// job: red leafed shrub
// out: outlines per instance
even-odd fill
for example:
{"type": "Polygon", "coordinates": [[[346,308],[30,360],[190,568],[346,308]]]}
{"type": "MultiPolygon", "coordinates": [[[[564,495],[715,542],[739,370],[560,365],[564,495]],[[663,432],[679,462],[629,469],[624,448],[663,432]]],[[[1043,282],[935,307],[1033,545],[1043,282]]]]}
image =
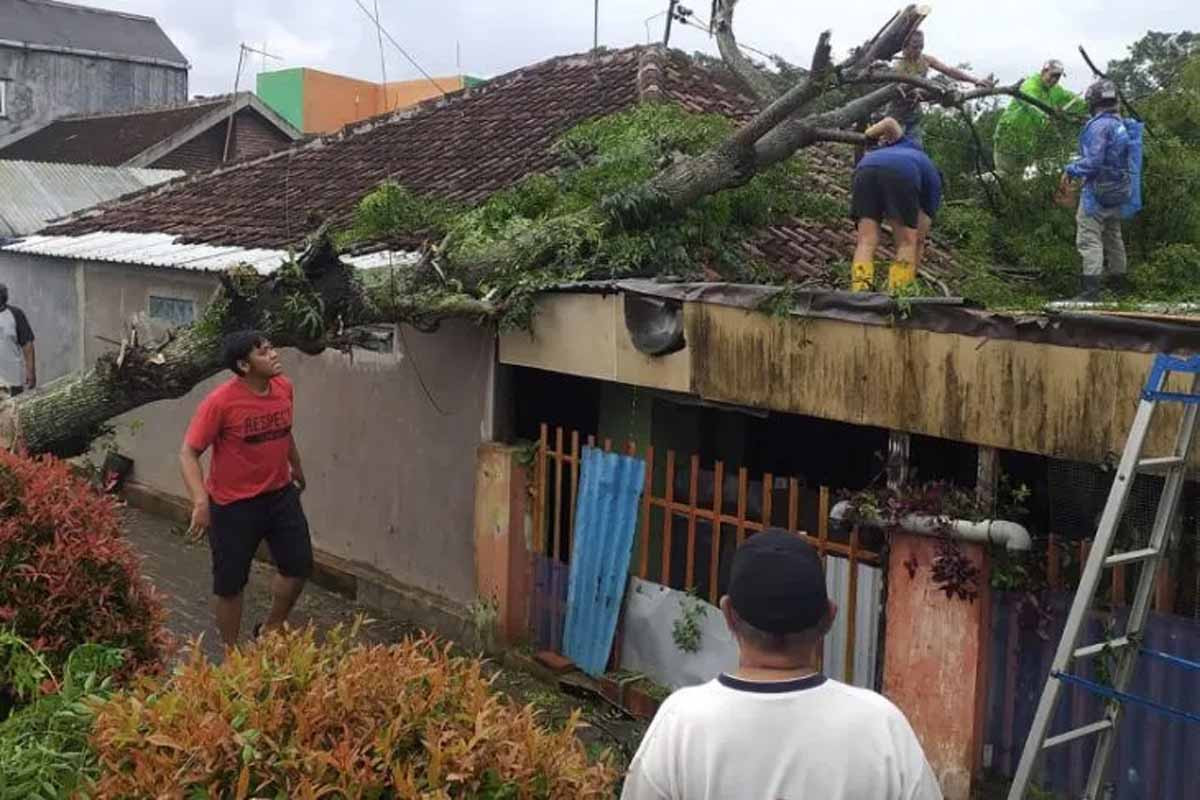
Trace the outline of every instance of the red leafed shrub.
{"type": "Polygon", "coordinates": [[[73,648],[84,643],[99,643],[127,650],[126,666],[133,670],[157,665],[170,641],[163,625],[164,610],[153,589],[141,578],[136,557],[121,533],[118,515],[112,499],[101,495],[73,474],[65,463],[50,457],[27,458],[0,449],[0,626],[12,630],[35,648],[53,670],[60,668],[73,648]]]}

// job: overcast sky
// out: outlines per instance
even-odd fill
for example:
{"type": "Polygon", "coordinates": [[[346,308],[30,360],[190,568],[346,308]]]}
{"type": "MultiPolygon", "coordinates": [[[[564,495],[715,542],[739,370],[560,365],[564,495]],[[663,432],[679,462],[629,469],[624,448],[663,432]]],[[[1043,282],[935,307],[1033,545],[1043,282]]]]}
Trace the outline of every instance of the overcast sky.
{"type": "MultiPolygon", "coordinates": [[[[378,81],[381,63],[374,25],[352,0],[205,0],[75,0],[84,4],[154,16],[191,63],[190,93],[211,94],[232,90],[240,42],[263,46],[283,60],[267,62],[268,68],[307,66],[378,81]]],[[[993,73],[1006,82],[1035,71],[1047,57],[1059,57],[1067,64],[1067,85],[1081,91],[1089,74],[1076,49],[1082,43],[1099,64],[1124,55],[1126,47],[1148,30],[1178,30],[1183,13],[1195,0],[1151,0],[1125,4],[1114,14],[1115,0],[1004,0],[1000,2],[956,1],[937,4],[925,24],[928,53],[950,63],[970,62],[979,74],[993,73]]],[[[434,75],[457,74],[456,45],[461,51],[461,72],[487,78],[552,56],[588,50],[592,45],[594,0],[377,0],[383,25],[420,65],[434,75]]],[[[829,0],[817,3],[794,0],[740,0],[735,25],[740,42],[806,64],[819,30],[832,28],[835,47],[842,52],[872,35],[903,2],[899,0],[829,0]]],[[[647,41],[645,18],[660,14],[649,23],[652,37],[662,38],[666,0],[599,0],[599,41],[603,46],[620,47],[647,41]]],[[[676,25],[670,43],[687,51],[716,51],[706,32],[676,25]]],[[[419,77],[418,71],[384,39],[388,80],[419,77]]],[[[683,0],[699,19],[707,20],[710,2],[683,0]]],[[[257,57],[241,84],[253,88],[253,74],[263,67],[257,57]]],[[[376,0],[356,0],[371,9],[376,0]]]]}

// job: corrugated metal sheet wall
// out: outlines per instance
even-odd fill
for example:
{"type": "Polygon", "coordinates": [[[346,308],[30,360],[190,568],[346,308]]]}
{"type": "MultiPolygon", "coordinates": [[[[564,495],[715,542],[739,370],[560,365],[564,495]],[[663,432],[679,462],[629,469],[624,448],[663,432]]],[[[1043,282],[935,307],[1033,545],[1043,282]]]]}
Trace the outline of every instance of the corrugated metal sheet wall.
{"type": "Polygon", "coordinates": [[[39,230],[49,221],[95,205],[163,182],[182,175],[181,171],[35,162],[0,159],[0,236],[23,236],[39,230]]]}
{"type": "MultiPolygon", "coordinates": [[[[995,592],[993,598],[990,696],[985,743],[985,765],[1006,779],[1013,775],[1072,600],[1070,593],[1049,594],[1049,619],[1039,628],[1039,615],[1023,593],[995,592]]],[[[1109,775],[1117,784],[1112,800],[1164,800],[1197,796],[1200,776],[1200,725],[1164,717],[1134,704],[1126,709],[1109,775]]],[[[1155,659],[1141,658],[1130,692],[1193,713],[1200,713],[1200,674],[1155,659]]],[[[1042,782],[1045,788],[1076,798],[1083,792],[1095,739],[1054,748],[1046,757],[1042,782]]],[[[1200,623],[1180,616],[1151,613],[1143,646],[1200,663],[1200,623]]],[[[1080,689],[1067,687],[1052,734],[1103,718],[1104,702],[1080,689]]],[[[1096,614],[1083,635],[1086,642],[1104,641],[1104,616],[1096,614]]],[[[1083,676],[1097,680],[1091,668],[1084,668],[1083,676]]],[[[1123,628],[1123,617],[1115,622],[1123,628]]]]}
{"type": "Polygon", "coordinates": [[[598,676],[605,671],[624,597],[646,467],[642,459],[610,453],[591,447],[583,449],[573,540],[563,652],[588,674],[598,676]]]}

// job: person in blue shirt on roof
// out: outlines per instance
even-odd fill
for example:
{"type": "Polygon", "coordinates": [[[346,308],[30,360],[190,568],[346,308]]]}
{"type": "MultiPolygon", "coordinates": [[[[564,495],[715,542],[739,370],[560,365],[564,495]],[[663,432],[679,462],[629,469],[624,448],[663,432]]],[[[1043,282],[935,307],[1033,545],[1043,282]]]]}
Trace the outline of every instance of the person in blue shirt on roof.
{"type": "Polygon", "coordinates": [[[1076,299],[1086,301],[1097,300],[1106,277],[1112,289],[1123,290],[1126,286],[1126,256],[1120,221],[1137,209],[1129,207],[1134,194],[1134,183],[1138,178],[1133,159],[1137,130],[1131,134],[1128,124],[1117,114],[1118,102],[1117,86],[1111,81],[1102,79],[1092,84],[1084,95],[1092,116],[1082,130],[1079,140],[1079,154],[1065,169],[1065,178],[1084,181],[1076,216],[1076,245],[1082,259],[1082,291],[1076,299]]]}
{"type": "Polygon", "coordinates": [[[890,265],[887,285],[889,292],[903,288],[915,282],[926,236],[942,200],[942,179],[937,167],[917,143],[903,135],[903,130],[895,119],[888,117],[867,129],[866,136],[879,142],[880,146],[868,152],[856,166],[852,183],[851,216],[857,227],[857,242],[852,265],[852,291],[869,291],[875,288],[875,253],[878,246],[882,224],[887,221],[892,228],[895,245],[895,259],[890,265]]]}

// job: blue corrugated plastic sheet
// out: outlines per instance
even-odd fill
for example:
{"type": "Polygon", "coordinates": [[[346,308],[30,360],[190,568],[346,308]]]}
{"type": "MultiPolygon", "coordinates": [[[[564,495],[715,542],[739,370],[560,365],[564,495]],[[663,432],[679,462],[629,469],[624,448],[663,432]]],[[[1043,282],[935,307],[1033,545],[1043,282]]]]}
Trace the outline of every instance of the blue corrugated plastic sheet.
{"type": "Polygon", "coordinates": [[[640,459],[585,447],[583,452],[571,557],[564,653],[583,671],[593,676],[601,675],[606,667],[627,582],[640,496],[644,485],[645,463],[640,459]]]}

